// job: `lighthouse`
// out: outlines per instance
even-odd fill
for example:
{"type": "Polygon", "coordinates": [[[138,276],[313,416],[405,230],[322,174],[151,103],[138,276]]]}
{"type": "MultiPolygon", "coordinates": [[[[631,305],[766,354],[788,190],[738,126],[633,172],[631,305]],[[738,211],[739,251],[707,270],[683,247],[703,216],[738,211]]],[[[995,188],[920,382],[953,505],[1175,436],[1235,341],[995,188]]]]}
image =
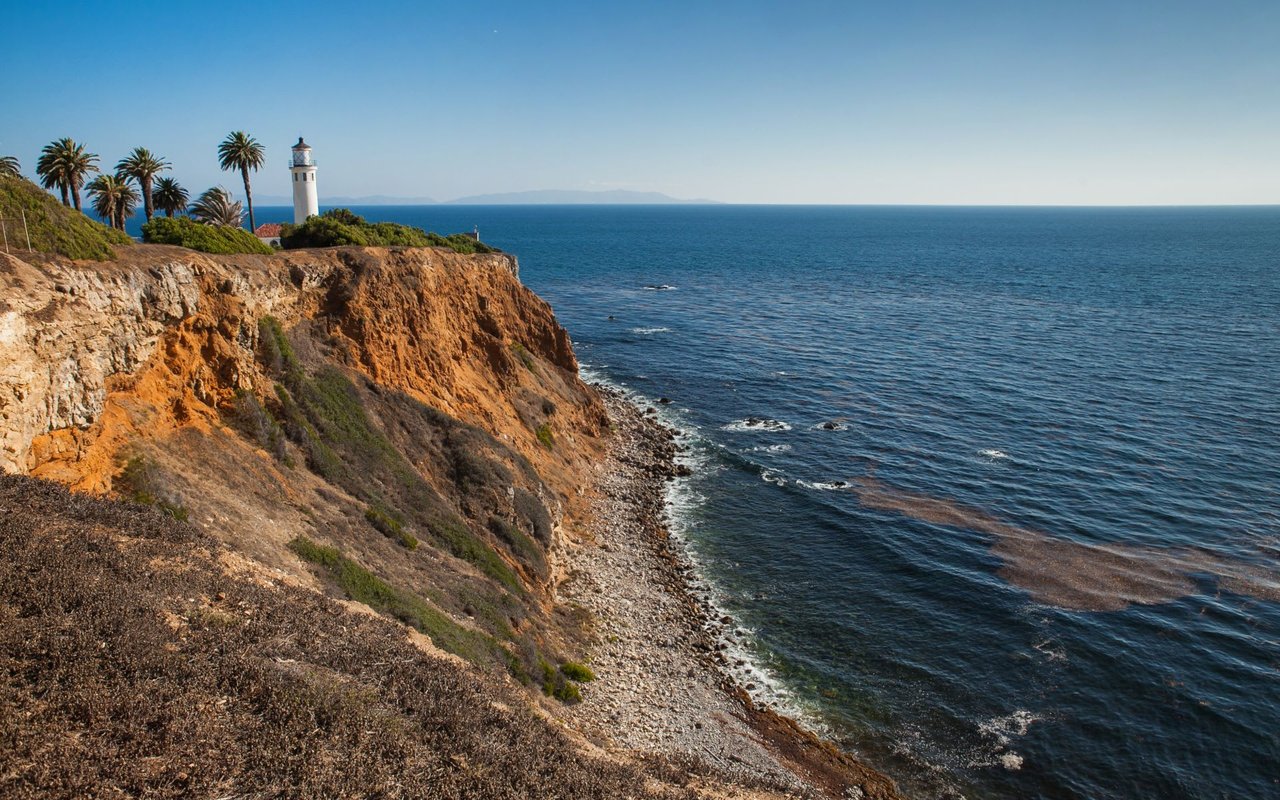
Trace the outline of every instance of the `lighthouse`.
{"type": "Polygon", "coordinates": [[[291,171],[293,183],[294,224],[301,224],[310,216],[318,215],[318,197],[316,185],[316,167],[312,155],[312,149],[300,136],[297,144],[292,147],[291,171]]]}

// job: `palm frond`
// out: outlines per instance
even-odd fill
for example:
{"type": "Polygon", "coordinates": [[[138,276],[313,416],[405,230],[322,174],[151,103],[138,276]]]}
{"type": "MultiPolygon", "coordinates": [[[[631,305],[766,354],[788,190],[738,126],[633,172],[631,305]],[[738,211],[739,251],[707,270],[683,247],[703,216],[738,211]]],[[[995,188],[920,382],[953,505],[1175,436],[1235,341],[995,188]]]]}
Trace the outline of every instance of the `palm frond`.
{"type": "Polygon", "coordinates": [[[123,230],[125,220],[135,212],[139,198],[139,194],[130,181],[129,176],[119,173],[114,175],[108,174],[100,174],[87,184],[86,188],[92,199],[94,212],[111,226],[123,230]]]}
{"type": "Polygon", "coordinates": [[[257,140],[242,131],[236,131],[229,134],[218,147],[219,162],[222,170],[250,170],[257,171],[265,164],[265,149],[257,140]]]}
{"type": "Polygon", "coordinates": [[[206,224],[217,225],[239,226],[242,222],[244,217],[243,205],[238,201],[233,200],[229,192],[224,187],[212,187],[201,194],[197,200],[191,207],[191,214],[196,220],[206,224]]]}
{"type": "Polygon", "coordinates": [[[116,166],[117,171],[127,174],[140,182],[154,177],[159,173],[168,169],[172,166],[169,162],[152,154],[147,148],[137,147],[124,158],[120,160],[116,166]]]}
{"type": "Polygon", "coordinates": [[[156,208],[171,217],[185,209],[189,201],[189,193],[176,180],[167,177],[157,178],[152,194],[152,199],[156,208]]]}
{"type": "Polygon", "coordinates": [[[37,174],[45,188],[58,188],[62,195],[63,202],[68,203],[68,194],[75,194],[77,209],[79,205],[79,191],[84,185],[89,173],[98,172],[98,155],[86,151],[85,145],[77,144],[72,138],[64,137],[45,146],[37,163],[37,174]]]}

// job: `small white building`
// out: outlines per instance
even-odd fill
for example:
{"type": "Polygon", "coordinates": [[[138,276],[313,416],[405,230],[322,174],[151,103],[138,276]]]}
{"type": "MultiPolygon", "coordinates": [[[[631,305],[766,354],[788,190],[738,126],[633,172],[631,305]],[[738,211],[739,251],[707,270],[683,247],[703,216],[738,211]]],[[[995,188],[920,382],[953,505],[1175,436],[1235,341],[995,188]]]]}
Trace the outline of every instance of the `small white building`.
{"type": "Polygon", "coordinates": [[[300,136],[297,144],[292,147],[291,169],[293,185],[294,224],[301,224],[310,216],[318,215],[318,195],[316,185],[316,167],[312,155],[312,149],[300,136]]]}

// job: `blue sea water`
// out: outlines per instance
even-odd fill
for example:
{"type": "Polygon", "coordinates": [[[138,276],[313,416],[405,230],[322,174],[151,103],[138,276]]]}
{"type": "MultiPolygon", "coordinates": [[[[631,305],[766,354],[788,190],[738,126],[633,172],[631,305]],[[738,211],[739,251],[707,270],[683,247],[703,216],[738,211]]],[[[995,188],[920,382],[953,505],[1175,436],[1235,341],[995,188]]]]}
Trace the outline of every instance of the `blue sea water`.
{"type": "MultiPolygon", "coordinates": [[[[1054,209],[817,207],[440,207],[357,209],[370,217],[416,224],[444,233],[478,227],[484,239],[520,256],[522,280],[552,304],[589,372],[638,393],[683,431],[695,474],[672,489],[675,527],[690,548],[717,603],[736,619],[744,682],[888,772],[920,797],[1019,798],[1280,798],[1280,208],[1054,209]]],[[[258,220],[286,219],[288,209],[265,209],[258,220]]]]}

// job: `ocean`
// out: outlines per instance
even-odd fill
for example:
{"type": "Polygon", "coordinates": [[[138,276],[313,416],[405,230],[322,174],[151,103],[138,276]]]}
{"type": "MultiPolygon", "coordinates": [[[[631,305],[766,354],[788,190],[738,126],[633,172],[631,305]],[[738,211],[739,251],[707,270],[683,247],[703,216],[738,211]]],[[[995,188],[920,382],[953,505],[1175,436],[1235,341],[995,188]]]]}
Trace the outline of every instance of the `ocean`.
{"type": "MultiPolygon", "coordinates": [[[[693,475],[670,488],[673,528],[690,550],[713,601],[736,621],[730,645],[743,684],[883,770],[920,797],[1017,798],[1280,798],[1280,207],[1139,209],[672,206],[487,207],[426,206],[355,209],[370,218],[416,224],[444,234],[478,227],[484,240],[520,256],[522,280],[549,301],[572,336],[585,373],[628,390],[679,430],[693,475]]],[[[286,220],[289,209],[259,209],[258,221],[286,220]]]]}

